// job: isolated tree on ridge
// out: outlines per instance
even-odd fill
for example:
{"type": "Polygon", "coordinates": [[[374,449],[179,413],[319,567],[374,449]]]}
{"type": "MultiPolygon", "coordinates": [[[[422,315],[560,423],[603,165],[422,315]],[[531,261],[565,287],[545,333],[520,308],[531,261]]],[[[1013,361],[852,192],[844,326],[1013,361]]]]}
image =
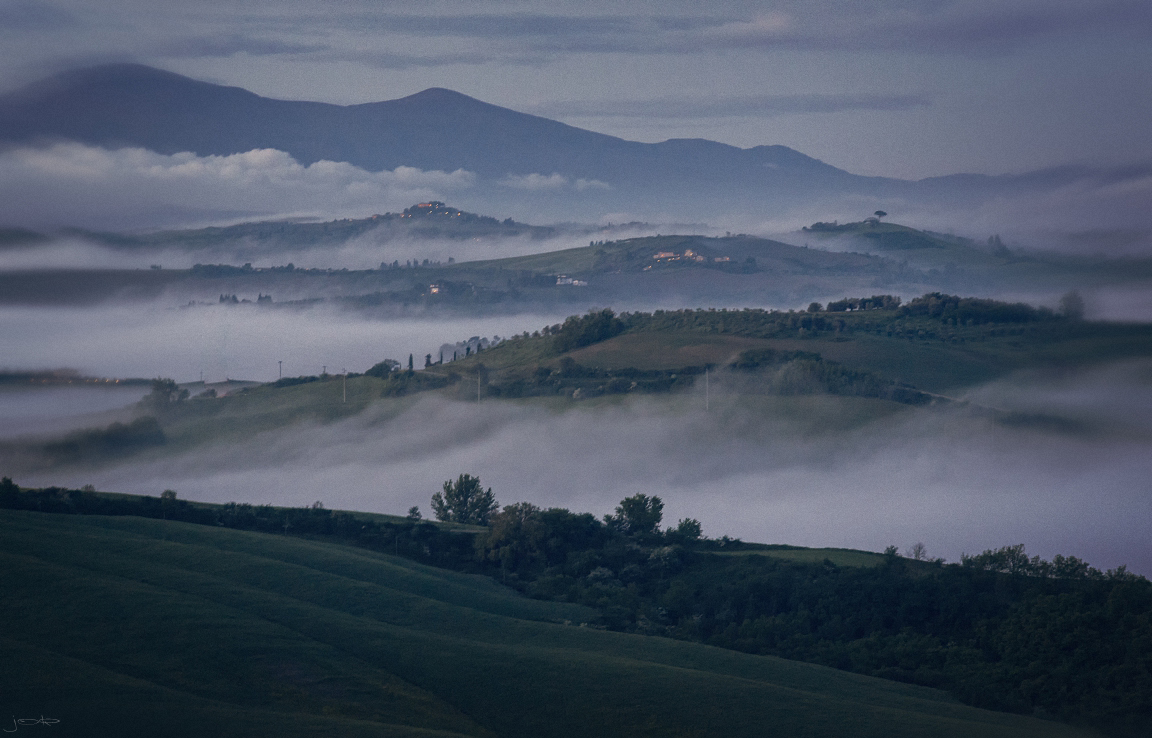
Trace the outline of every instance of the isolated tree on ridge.
{"type": "Polygon", "coordinates": [[[498,508],[498,504],[494,497],[491,488],[483,489],[478,478],[467,474],[460,474],[456,481],[449,480],[444,482],[442,491],[435,493],[432,497],[431,504],[436,518],[441,521],[480,525],[487,525],[490,517],[498,508]]]}
{"type": "Polygon", "coordinates": [[[614,516],[606,516],[605,522],[610,526],[616,528],[625,534],[643,536],[656,534],[662,519],[663,501],[657,496],[649,496],[642,494],[638,494],[624,499],[616,509],[614,516]]]}

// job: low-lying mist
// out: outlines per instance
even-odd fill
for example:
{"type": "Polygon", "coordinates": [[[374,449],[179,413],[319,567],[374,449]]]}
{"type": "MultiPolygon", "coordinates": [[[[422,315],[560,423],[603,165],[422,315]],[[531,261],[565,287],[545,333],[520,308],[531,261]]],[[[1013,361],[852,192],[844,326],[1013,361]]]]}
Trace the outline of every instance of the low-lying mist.
{"type": "Polygon", "coordinates": [[[826,397],[752,399],[727,391],[714,379],[706,412],[702,394],[636,398],[618,404],[582,405],[560,412],[536,403],[454,401],[428,396],[408,401],[402,413],[383,403],[333,425],[300,425],[145,463],[47,473],[17,480],[23,484],[93,484],[102,489],[155,495],[169,487],[188,499],[302,505],[319,500],[329,507],[401,514],[414,504],[428,514],[430,495],[462,471],[479,476],[503,504],[521,500],[604,515],[623,497],[640,492],[664,498],[666,525],[686,516],[700,519],[709,536],[729,535],[751,541],[878,550],[924,542],[930,555],[956,561],[961,553],[1023,542],[1032,555],[1077,555],[1104,569],[1125,564],[1139,573],[1152,574],[1152,552],[1147,545],[1147,521],[1152,518],[1152,423],[1152,366],[1140,362],[1070,375],[1013,377],[972,391],[971,399],[1014,414],[1008,418],[970,409],[901,409],[879,414],[851,399],[826,397]]]}
{"type": "MultiPolygon", "coordinates": [[[[1152,168],[1146,163],[1114,168],[1069,167],[1034,173],[1010,181],[995,177],[937,178],[884,195],[828,190],[800,198],[758,198],[755,194],[734,193],[717,201],[709,189],[692,192],[639,191],[600,183],[589,191],[561,175],[524,174],[495,181],[482,181],[469,171],[423,171],[408,166],[374,173],[344,162],[320,161],[305,167],[283,151],[263,148],[227,156],[165,155],[137,148],[114,149],[63,142],[40,147],[18,146],[0,152],[0,224],[46,229],[68,226],[106,230],[175,228],[298,217],[311,219],[360,218],[389,210],[396,212],[420,200],[440,199],[482,214],[539,224],[574,219],[590,222],[638,220],[659,223],[707,220],[715,230],[764,234],[790,232],[817,221],[858,221],[880,208],[894,221],[933,231],[955,233],[981,241],[998,233],[1011,245],[1084,254],[1152,254],[1152,223],[1147,204],[1152,195],[1152,168]]],[[[179,255],[163,255],[176,267],[179,255]]],[[[316,266],[347,266],[333,261],[316,266]]]]}
{"type": "Polygon", "coordinates": [[[29,435],[59,434],[76,428],[108,425],[112,418],[125,415],[121,410],[141,399],[149,390],[148,386],[141,385],[123,386],[107,386],[78,384],[50,386],[0,385],[0,439],[29,435]]]}
{"type": "MultiPolygon", "coordinates": [[[[553,238],[532,238],[527,236],[468,238],[433,238],[417,237],[403,230],[385,225],[346,241],[316,244],[302,244],[289,239],[247,240],[225,240],[206,246],[187,247],[175,244],[112,246],[87,238],[72,235],[57,237],[48,242],[6,248],[0,258],[0,268],[8,270],[59,269],[146,269],[155,264],[170,269],[187,269],[196,264],[251,264],[257,268],[292,264],[298,268],[365,270],[379,268],[382,263],[416,261],[447,262],[451,258],[459,262],[503,258],[585,247],[594,239],[622,239],[654,235],[662,226],[622,226],[592,233],[561,230],[553,238]]],[[[697,228],[693,232],[710,230],[697,228]]]]}
{"type": "Polygon", "coordinates": [[[421,367],[427,353],[438,359],[439,346],[474,336],[505,336],[562,321],[567,314],[528,314],[467,318],[415,318],[379,320],[331,307],[291,309],[258,309],[253,306],[204,305],[174,309],[155,303],[85,307],[0,307],[0,335],[4,335],[6,356],[2,359],[8,369],[74,368],[86,375],[105,377],[169,377],[181,382],[199,381],[218,382],[227,378],[260,381],[276,380],[282,367],[283,376],[316,375],[326,367],[329,373],[362,372],[387,357],[406,362],[410,353],[421,367]]]}

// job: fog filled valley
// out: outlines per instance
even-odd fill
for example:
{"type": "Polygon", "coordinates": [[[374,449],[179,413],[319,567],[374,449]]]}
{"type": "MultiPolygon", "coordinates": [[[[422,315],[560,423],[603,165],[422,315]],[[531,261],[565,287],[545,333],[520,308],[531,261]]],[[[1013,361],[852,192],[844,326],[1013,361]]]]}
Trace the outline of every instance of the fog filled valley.
{"type": "MultiPolygon", "coordinates": [[[[953,407],[912,409],[864,399],[811,394],[748,403],[740,386],[722,375],[712,378],[705,413],[700,382],[670,394],[623,396],[606,404],[555,407],[533,400],[471,399],[437,394],[373,401],[347,417],[285,416],[282,426],[227,432],[228,420],[194,447],[38,469],[9,449],[6,461],[24,484],[83,486],[145,495],[170,487],[191,499],[295,506],[321,500],[329,507],[397,513],[426,502],[443,478],[468,470],[492,484],[502,502],[521,501],[604,514],[626,493],[660,494],[674,516],[698,518],[708,533],[761,541],[876,550],[923,541],[933,555],[956,561],[961,553],[1017,542],[1040,554],[1072,553],[1109,568],[1123,563],[1146,574],[1152,567],[1142,535],[1151,371],[1140,357],[1113,361],[1001,371],[999,376],[911,384],[1000,411],[1038,416],[1041,421],[1017,423],[953,407]]],[[[646,291],[645,281],[687,282],[700,274],[729,278],[730,282],[703,285],[705,306],[718,308],[739,279],[798,284],[804,299],[838,297],[858,286],[848,267],[821,285],[823,265],[788,276],[774,268],[748,275],[658,265],[615,291],[544,284],[536,297],[487,303],[435,304],[426,291],[390,307],[322,300],[374,289],[362,281],[395,275],[426,286],[429,267],[289,274],[238,269],[166,283],[134,297],[114,289],[74,302],[73,292],[48,286],[25,301],[10,291],[0,313],[8,372],[71,368],[82,378],[173,378],[196,394],[217,385],[222,392],[283,377],[359,374],[386,358],[417,367],[444,359],[441,346],[479,336],[495,340],[537,331],[607,300],[618,311],[692,307],[687,298],[646,291]],[[258,280],[292,277],[299,281],[280,284],[270,305],[254,299],[272,286],[258,280]],[[221,301],[225,292],[245,297],[242,304],[221,301]]],[[[133,405],[149,388],[7,382],[0,387],[3,437],[48,436],[130,419],[143,412],[133,405]]],[[[1087,318],[1142,321],[1148,308],[1144,291],[1121,277],[1106,282],[1083,271],[1080,283],[1101,280],[1084,292],[1087,318]]],[[[1018,289],[989,286],[983,293],[1011,300],[1034,298],[1043,289],[1052,308],[1078,272],[1066,269],[1061,281],[1027,281],[1018,289]]],[[[479,253],[519,256],[528,241],[487,238],[479,253]]],[[[728,306],[789,310],[787,287],[766,300],[728,306]]],[[[338,258],[344,246],[321,243],[308,249],[313,259],[338,258]]],[[[905,288],[931,288],[930,275],[920,270],[905,288]]],[[[385,243],[362,260],[384,261],[395,252],[385,243]]],[[[109,263],[67,262],[56,266],[107,268],[109,263]]],[[[80,272],[68,279],[98,281],[102,272],[80,272]]],[[[170,269],[127,272],[145,277],[172,274],[170,269]]],[[[624,276],[593,270],[590,282],[624,276]]],[[[908,382],[911,372],[896,367],[891,376],[908,382]]],[[[730,362],[739,346],[712,358],[730,362]]],[[[24,250],[61,248],[53,240],[24,250]]]]}
{"type": "MultiPolygon", "coordinates": [[[[322,101],[303,87],[280,99],[250,92],[218,67],[200,77],[120,62],[67,70],[0,94],[0,567],[5,571],[0,706],[16,728],[53,725],[61,735],[730,736],[1152,736],[1152,231],[1149,164],[1131,158],[1022,158],[982,175],[920,162],[897,141],[867,142],[845,128],[825,144],[865,168],[849,171],[779,143],[736,144],[695,138],[708,120],[729,133],[752,107],[771,120],[886,120],[935,111],[943,95],[903,80],[900,93],[811,94],[804,84],[776,97],[692,97],[574,104],[526,95],[513,110],[437,86],[398,99],[360,100],[343,80],[322,101]],[[581,109],[626,139],[530,113],[581,109]]],[[[561,21],[518,11],[487,27],[481,13],[430,31],[428,15],[395,20],[416,47],[447,32],[454,43],[436,63],[407,52],[372,57],[381,78],[486,64],[464,37],[490,27],[507,52],[561,21]]],[[[828,44],[833,37],[793,27],[792,10],[735,23],[649,17],[652,62],[683,45],[754,56],[756,44],[828,44]]],[[[336,50],[268,27],[258,57],[341,58],[336,50]]],[[[562,17],[582,27],[581,54],[618,43],[637,18],[562,17]]],[[[33,29],[62,20],[47,4],[0,6],[0,23],[33,29]]],[[[540,45],[514,54],[517,76],[547,68],[540,45]]],[[[212,52],[238,68],[250,60],[239,35],[212,52]]]]}

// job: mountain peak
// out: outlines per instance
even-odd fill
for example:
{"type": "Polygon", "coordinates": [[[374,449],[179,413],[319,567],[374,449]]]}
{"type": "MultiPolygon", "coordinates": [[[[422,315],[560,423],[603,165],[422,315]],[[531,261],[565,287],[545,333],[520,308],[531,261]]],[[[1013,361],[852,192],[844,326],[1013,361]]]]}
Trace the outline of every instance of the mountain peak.
{"type": "Polygon", "coordinates": [[[426,99],[424,100],[450,100],[459,101],[463,100],[479,102],[477,99],[451,89],[439,87],[432,87],[399,99],[404,100],[426,99]]]}

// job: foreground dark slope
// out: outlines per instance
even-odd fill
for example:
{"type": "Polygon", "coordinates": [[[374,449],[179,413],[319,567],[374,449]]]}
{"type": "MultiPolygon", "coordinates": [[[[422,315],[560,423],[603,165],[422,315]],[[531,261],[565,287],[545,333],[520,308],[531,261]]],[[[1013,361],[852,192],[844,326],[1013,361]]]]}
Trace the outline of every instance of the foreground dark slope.
{"type": "Polygon", "coordinates": [[[0,550],[5,577],[5,629],[0,641],[6,666],[0,678],[5,710],[17,717],[34,713],[61,720],[52,732],[62,735],[611,735],[762,735],[768,732],[808,736],[1073,736],[1081,733],[1058,724],[964,707],[938,692],[784,660],[740,654],[690,643],[600,631],[551,621],[577,622],[588,612],[575,606],[527,601],[482,579],[431,569],[396,558],[319,542],[144,519],[60,516],[3,511],[0,550]]]}

